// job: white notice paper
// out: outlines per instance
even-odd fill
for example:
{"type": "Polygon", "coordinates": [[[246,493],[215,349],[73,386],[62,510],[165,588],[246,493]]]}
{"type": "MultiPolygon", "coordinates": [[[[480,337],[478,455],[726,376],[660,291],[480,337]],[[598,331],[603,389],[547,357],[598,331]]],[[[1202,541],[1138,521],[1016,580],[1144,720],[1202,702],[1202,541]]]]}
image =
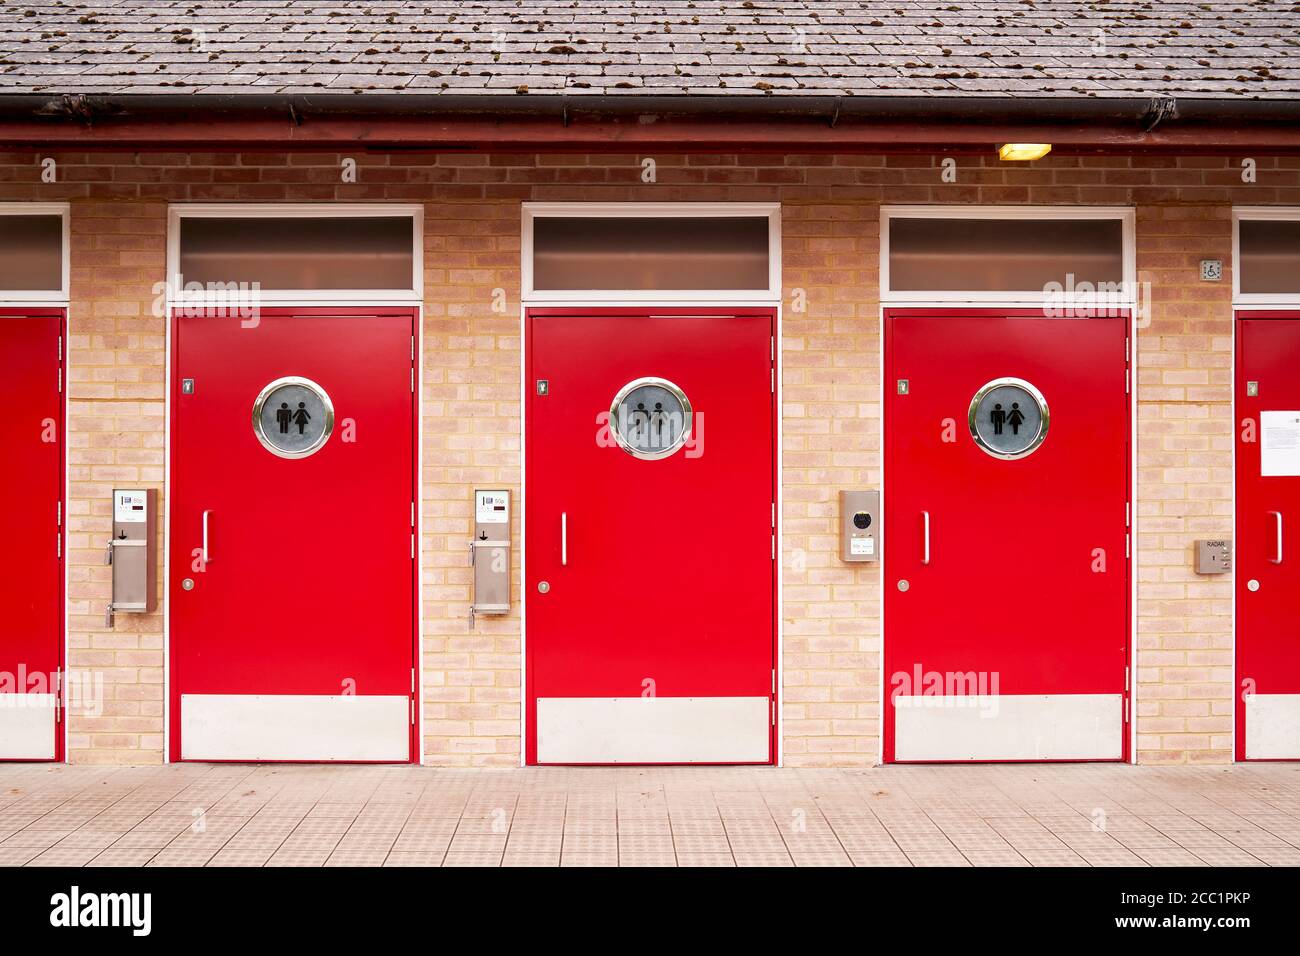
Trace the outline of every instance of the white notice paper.
{"type": "Polygon", "coordinates": [[[1261,416],[1260,430],[1261,454],[1261,476],[1300,476],[1300,411],[1262,411],[1261,416]]]}

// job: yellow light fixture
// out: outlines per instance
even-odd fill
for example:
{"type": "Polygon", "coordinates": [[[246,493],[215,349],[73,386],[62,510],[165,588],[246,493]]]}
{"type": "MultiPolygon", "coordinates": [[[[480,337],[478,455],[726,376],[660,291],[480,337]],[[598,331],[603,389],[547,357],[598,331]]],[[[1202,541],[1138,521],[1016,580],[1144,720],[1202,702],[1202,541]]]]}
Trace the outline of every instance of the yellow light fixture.
{"type": "Polygon", "coordinates": [[[998,150],[1000,159],[1004,161],[1027,161],[1039,159],[1048,154],[1052,148],[1051,144],[1039,143],[1008,143],[1000,146],[998,150]]]}

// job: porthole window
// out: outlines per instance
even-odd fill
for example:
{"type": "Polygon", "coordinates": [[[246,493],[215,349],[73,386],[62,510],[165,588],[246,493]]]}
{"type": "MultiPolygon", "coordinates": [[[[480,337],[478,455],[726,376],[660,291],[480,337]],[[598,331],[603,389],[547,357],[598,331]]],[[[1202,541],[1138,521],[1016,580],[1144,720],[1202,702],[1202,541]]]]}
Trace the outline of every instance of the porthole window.
{"type": "Polygon", "coordinates": [[[628,383],[616,393],[610,408],[610,430],[619,446],[634,457],[645,460],[663,459],[673,454],[685,445],[691,434],[693,412],[691,403],[682,389],[666,379],[654,377],[642,377],[628,383]]]}
{"type": "Polygon", "coordinates": [[[326,444],[334,428],[334,408],[329,396],[317,383],[302,377],[290,376],[277,379],[268,384],[257,397],[252,410],[253,430],[261,445],[277,457],[289,459],[305,458],[314,454],[326,444]]]}
{"type": "Polygon", "coordinates": [[[982,450],[993,457],[1008,460],[1020,459],[1031,454],[1041,446],[1047,435],[1050,422],[1050,413],[1044,396],[1035,386],[1020,378],[1000,378],[987,383],[977,391],[970,404],[968,416],[969,430],[974,441],[982,450]]]}

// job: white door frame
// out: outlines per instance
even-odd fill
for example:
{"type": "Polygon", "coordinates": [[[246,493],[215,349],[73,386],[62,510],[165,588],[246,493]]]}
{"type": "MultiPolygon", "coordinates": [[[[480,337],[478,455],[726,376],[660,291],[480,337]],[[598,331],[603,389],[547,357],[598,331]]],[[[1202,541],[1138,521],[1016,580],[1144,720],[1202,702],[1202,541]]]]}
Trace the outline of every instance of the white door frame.
{"type": "Polygon", "coordinates": [[[178,286],[180,224],[184,218],[330,218],[387,216],[412,218],[413,270],[411,290],[346,290],[310,291],[259,290],[259,303],[274,307],[321,307],[402,306],[416,308],[415,337],[415,525],[415,649],[416,763],[423,764],[425,753],[423,696],[424,676],[423,605],[421,586],[423,559],[423,440],[424,298],[423,273],[423,206],[419,204],[365,203],[177,203],[168,206],[165,279],[155,287],[161,290],[166,348],[164,404],[165,440],[163,495],[164,499],[163,594],[163,761],[170,762],[171,731],[170,576],[167,572],[171,551],[172,372],[175,358],[172,331],[172,310],[179,306],[190,308],[229,307],[229,299],[201,292],[188,298],[178,286]]]}
{"type": "Polygon", "coordinates": [[[712,309],[763,307],[775,309],[775,401],[777,420],[774,424],[776,468],[774,477],[777,520],[777,553],[775,563],[775,667],[776,671],[775,766],[784,764],[783,709],[783,538],[780,523],[783,507],[782,408],[782,311],[781,204],[777,202],[681,203],[607,202],[525,202],[521,208],[520,390],[520,492],[518,496],[520,521],[520,766],[526,766],[527,752],[528,702],[526,682],[527,651],[526,428],[528,391],[527,314],[529,307],[618,308],[677,308],[694,304],[712,309]],[[637,290],[538,292],[532,289],[533,225],[536,218],[549,216],[626,218],[651,217],[661,218],[766,216],[769,221],[769,289],[761,291],[674,290],[667,292],[637,290]]]}
{"type": "Polygon", "coordinates": [[[63,309],[61,361],[62,372],[61,393],[63,472],[61,479],[62,522],[59,530],[63,544],[62,565],[62,592],[59,685],[56,689],[61,727],[55,732],[62,735],[63,764],[68,762],[68,718],[65,687],[69,664],[70,641],[69,634],[69,564],[66,540],[67,507],[70,497],[69,445],[67,439],[69,416],[69,384],[71,380],[71,351],[68,340],[71,336],[70,268],[70,202],[2,202],[0,206],[0,216],[9,215],[60,216],[62,221],[61,286],[60,290],[7,292],[0,290],[0,308],[58,308],[63,309]]]}
{"type": "MultiPolygon", "coordinates": [[[[1123,296],[1114,306],[1128,311],[1130,352],[1129,417],[1129,596],[1127,683],[1129,764],[1137,762],[1137,678],[1138,486],[1138,391],[1139,347],[1138,330],[1142,325],[1136,257],[1135,207],[1126,206],[980,205],[881,205],[880,210],[880,268],[879,351],[880,387],[878,398],[881,415],[880,471],[882,479],[880,511],[885,515],[889,477],[885,467],[884,420],[886,377],[884,318],[887,308],[1044,308],[1051,301],[1047,291],[982,292],[978,291],[899,292],[889,289],[889,223],[892,218],[987,219],[997,220],[1112,219],[1121,221],[1123,296]]],[[[889,700],[884,648],[886,640],[885,586],[888,572],[886,558],[882,552],[878,589],[881,625],[879,739],[878,762],[884,763],[884,719],[889,700]]]]}

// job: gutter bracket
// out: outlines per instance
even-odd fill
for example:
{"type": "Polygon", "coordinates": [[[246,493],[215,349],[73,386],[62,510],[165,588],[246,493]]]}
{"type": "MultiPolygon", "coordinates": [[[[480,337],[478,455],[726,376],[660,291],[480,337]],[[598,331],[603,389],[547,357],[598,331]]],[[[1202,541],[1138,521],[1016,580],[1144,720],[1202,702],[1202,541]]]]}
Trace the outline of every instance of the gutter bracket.
{"type": "Polygon", "coordinates": [[[1176,97],[1153,97],[1148,103],[1146,109],[1140,120],[1144,132],[1150,133],[1163,121],[1167,118],[1177,118],[1178,113],[1176,97]]]}
{"type": "Polygon", "coordinates": [[[301,116],[291,101],[288,105],[289,116],[294,126],[300,127],[303,121],[301,116]]]}
{"type": "Polygon", "coordinates": [[[836,96],[834,100],[835,107],[834,112],[829,121],[829,128],[835,128],[841,111],[841,102],[842,98],[840,96],[836,96]]]}
{"type": "Polygon", "coordinates": [[[49,100],[34,113],[39,116],[61,116],[70,119],[79,119],[87,127],[92,126],[95,110],[94,103],[84,94],[64,94],[49,100]]]}

